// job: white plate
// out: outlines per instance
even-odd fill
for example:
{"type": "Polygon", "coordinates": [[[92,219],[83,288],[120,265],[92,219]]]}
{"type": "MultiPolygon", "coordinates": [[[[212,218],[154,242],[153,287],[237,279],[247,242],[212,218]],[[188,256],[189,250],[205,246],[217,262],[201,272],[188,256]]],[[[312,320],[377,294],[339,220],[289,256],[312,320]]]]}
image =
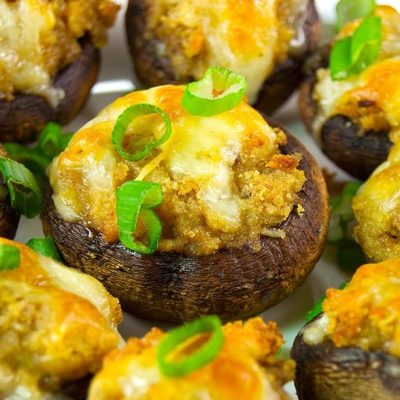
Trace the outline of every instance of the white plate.
{"type": "MultiPolygon", "coordinates": [[[[261,314],[264,320],[276,320],[284,335],[285,341],[282,356],[288,357],[293,340],[297,333],[305,323],[304,318],[306,314],[312,307],[316,299],[322,295],[326,288],[339,286],[348,276],[336,265],[333,248],[327,247],[321,259],[303,286],[278,305],[261,314]]],[[[111,30],[109,43],[103,51],[103,62],[98,84],[92,89],[93,95],[85,108],[74,122],[68,126],[65,130],[75,130],[94,117],[101,109],[123,93],[132,89],[136,80],[133,74],[125,38],[124,23],[124,9],[126,5],[126,0],[117,0],[122,6],[116,26],[111,30]]],[[[338,180],[350,180],[349,176],[340,171],[328,160],[321,153],[315,144],[305,131],[297,112],[295,95],[275,117],[279,121],[301,140],[316,157],[322,166],[331,172],[336,172],[338,180]]],[[[156,323],[147,321],[125,314],[121,332],[125,338],[132,336],[141,336],[156,323]]],[[[25,242],[34,236],[43,236],[39,218],[31,220],[22,217],[17,234],[16,240],[25,242]]],[[[335,0],[317,0],[318,8],[328,26],[333,19],[335,0]]],[[[287,388],[293,399],[297,399],[293,385],[289,384],[287,388]]],[[[392,0],[391,3],[400,7],[400,0],[392,0]]]]}

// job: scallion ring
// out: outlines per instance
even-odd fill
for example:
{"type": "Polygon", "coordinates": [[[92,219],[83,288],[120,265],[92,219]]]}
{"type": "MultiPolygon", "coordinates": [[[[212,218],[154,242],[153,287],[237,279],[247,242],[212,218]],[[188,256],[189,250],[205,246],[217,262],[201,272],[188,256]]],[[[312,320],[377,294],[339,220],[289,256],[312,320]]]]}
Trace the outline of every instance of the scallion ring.
{"type": "Polygon", "coordinates": [[[162,341],[159,346],[157,356],[159,368],[164,375],[170,377],[177,377],[187,375],[209,363],[219,354],[223,344],[223,339],[222,324],[220,320],[217,316],[207,316],[193,321],[186,325],[171,330],[162,341]],[[210,336],[206,343],[201,346],[198,350],[193,353],[188,355],[181,359],[173,361],[169,360],[169,356],[180,344],[194,336],[203,333],[210,333],[210,336]]]}
{"type": "Polygon", "coordinates": [[[119,155],[125,159],[132,161],[138,161],[148,156],[153,149],[165,143],[170,138],[172,131],[171,121],[167,114],[159,108],[151,104],[142,103],[140,104],[133,105],[127,108],[119,115],[112,132],[112,142],[119,155]],[[139,116],[147,115],[150,114],[158,114],[161,118],[164,125],[164,129],[160,137],[147,143],[139,150],[133,153],[129,153],[123,149],[123,139],[130,123],[139,116]]]}
{"type": "Polygon", "coordinates": [[[200,81],[189,83],[185,89],[182,100],[182,105],[190,114],[198,116],[210,116],[225,112],[230,110],[237,106],[242,100],[246,92],[247,84],[244,77],[226,69],[221,67],[211,67],[206,72],[204,76],[200,81]]]}
{"type": "Polygon", "coordinates": [[[139,181],[128,181],[118,188],[116,194],[116,199],[117,219],[119,234],[119,239],[124,246],[130,249],[143,254],[152,254],[157,248],[162,229],[162,224],[152,209],[162,203],[163,199],[163,194],[161,185],[156,183],[139,181]],[[134,238],[139,217],[145,225],[147,233],[147,244],[140,242],[134,238]]]}
{"type": "Polygon", "coordinates": [[[0,271],[8,270],[12,270],[18,268],[20,264],[20,251],[18,247],[11,245],[0,244],[0,271]]]}
{"type": "Polygon", "coordinates": [[[347,23],[357,19],[362,18],[369,15],[373,13],[376,7],[376,0],[342,0],[338,2],[336,7],[337,19],[337,23],[336,27],[338,31],[347,23]]]}
{"type": "Polygon", "coordinates": [[[24,215],[29,218],[32,218],[39,214],[42,203],[42,193],[32,173],[23,165],[13,160],[4,157],[0,157],[0,171],[6,183],[10,196],[10,202],[12,207],[15,208],[18,213],[24,215]]]}
{"type": "Polygon", "coordinates": [[[38,139],[38,147],[45,156],[49,157],[50,161],[62,151],[66,148],[73,135],[73,133],[62,134],[61,126],[58,124],[53,122],[49,122],[45,127],[41,133],[38,139]]]}
{"type": "Polygon", "coordinates": [[[29,247],[38,253],[44,256],[52,258],[57,261],[60,261],[60,257],[57,249],[53,239],[51,237],[48,237],[44,238],[32,238],[27,242],[27,246],[29,247]]]}

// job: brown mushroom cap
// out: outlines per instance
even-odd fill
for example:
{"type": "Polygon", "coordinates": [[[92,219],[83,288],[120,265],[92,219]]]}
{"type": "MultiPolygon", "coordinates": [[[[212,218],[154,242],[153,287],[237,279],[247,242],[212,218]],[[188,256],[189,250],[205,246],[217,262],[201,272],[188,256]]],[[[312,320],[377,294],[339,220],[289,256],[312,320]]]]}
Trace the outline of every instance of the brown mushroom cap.
{"type": "MultiPolygon", "coordinates": [[[[129,0],[126,16],[126,25],[127,39],[135,70],[137,76],[143,84],[150,87],[169,83],[176,84],[187,83],[196,79],[192,77],[177,79],[168,58],[159,56],[156,50],[160,43],[153,38],[148,38],[144,33],[147,29],[147,10],[151,4],[151,0],[129,0]]],[[[283,62],[279,64],[264,83],[260,91],[255,107],[266,114],[270,114],[283,104],[298,86],[302,78],[302,66],[305,59],[318,45],[320,37],[320,24],[318,14],[316,10],[314,0],[308,0],[305,19],[303,24],[303,28],[306,40],[305,50],[302,55],[289,55],[283,62]]]]}
{"type": "MultiPolygon", "coordinates": [[[[380,132],[374,131],[368,131],[360,135],[361,129],[357,124],[347,117],[342,115],[335,115],[326,120],[322,126],[321,131],[320,143],[322,151],[338,166],[353,176],[363,180],[367,179],[378,165],[385,161],[392,143],[389,138],[389,132],[385,131],[380,132]]],[[[313,123],[318,113],[318,106],[313,97],[314,87],[317,81],[316,74],[318,68],[326,68],[330,47],[328,46],[316,53],[308,64],[307,79],[301,84],[299,99],[299,107],[302,118],[309,132],[314,136],[318,136],[318,133],[313,130],[313,123]]]]}
{"type": "Polygon", "coordinates": [[[152,255],[143,255],[129,250],[120,243],[108,244],[101,234],[79,222],[73,223],[64,221],[58,213],[51,198],[51,193],[47,193],[42,213],[42,221],[45,234],[53,237],[67,265],[81,270],[99,279],[111,293],[119,298],[124,309],[139,316],[162,321],[181,322],[208,314],[218,314],[223,320],[240,319],[259,313],[277,303],[303,283],[321,255],[327,232],[329,214],[327,189],[322,173],[315,160],[295,138],[288,134],[288,144],[281,149],[285,153],[299,152],[303,155],[299,166],[305,173],[307,180],[300,194],[304,211],[300,216],[295,208],[287,220],[277,227],[286,231],[286,239],[262,237],[262,250],[253,252],[246,248],[234,251],[221,251],[212,255],[196,257],[173,253],[156,253],[152,255]]]}
{"type": "Polygon", "coordinates": [[[368,352],[356,347],[338,348],[334,346],[332,342],[326,340],[317,345],[309,345],[304,342],[302,332],[295,339],[291,354],[296,363],[296,371],[295,384],[299,400],[400,400],[400,359],[381,351],[374,351],[368,352]]]}
{"type": "MultiPolygon", "coordinates": [[[[0,237],[4,237],[12,240],[15,236],[19,221],[20,218],[15,209],[11,207],[8,194],[7,197],[2,199],[0,197],[0,237]]],[[[4,157],[7,156],[7,153],[2,145],[0,143],[0,156],[4,157]]],[[[1,182],[0,184],[5,190],[6,188],[5,184],[1,182]]]]}
{"type": "Polygon", "coordinates": [[[0,141],[27,142],[31,142],[35,140],[48,121],[54,121],[62,124],[66,124],[71,121],[84,105],[89,93],[97,78],[100,61],[100,54],[87,37],[79,42],[82,49],[80,57],[74,62],[60,71],[55,78],[52,87],[64,89],[65,95],[55,110],[45,98],[39,95],[33,95],[17,93],[12,101],[8,101],[4,99],[0,99],[0,141]]]}

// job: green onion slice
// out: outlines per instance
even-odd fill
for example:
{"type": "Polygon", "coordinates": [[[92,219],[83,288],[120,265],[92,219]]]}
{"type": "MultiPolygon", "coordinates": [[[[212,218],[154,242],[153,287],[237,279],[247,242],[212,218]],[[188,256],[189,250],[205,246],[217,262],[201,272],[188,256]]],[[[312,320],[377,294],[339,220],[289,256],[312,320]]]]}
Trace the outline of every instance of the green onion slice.
{"type": "Polygon", "coordinates": [[[172,377],[177,377],[187,375],[209,363],[218,355],[222,347],[223,343],[222,323],[217,316],[208,316],[193,321],[186,325],[171,330],[162,341],[159,346],[157,356],[159,367],[161,371],[165,376],[172,377]],[[172,361],[167,358],[173,351],[185,341],[198,334],[210,332],[210,337],[206,343],[201,346],[198,350],[182,359],[172,361]]]}
{"type": "Polygon", "coordinates": [[[156,183],[137,181],[129,181],[120,186],[117,190],[116,195],[117,220],[119,232],[119,238],[122,244],[128,248],[143,254],[152,254],[157,248],[162,229],[162,225],[156,214],[151,209],[161,204],[163,200],[163,194],[161,185],[156,183]],[[134,239],[134,235],[137,229],[137,225],[139,217],[144,224],[147,232],[147,244],[134,239]]]}
{"type": "Polygon", "coordinates": [[[165,143],[170,138],[172,131],[171,121],[167,114],[159,108],[151,104],[142,103],[140,104],[133,105],[124,110],[119,116],[112,132],[112,142],[119,155],[125,159],[132,161],[138,161],[148,156],[153,149],[165,143]],[[157,140],[150,141],[143,146],[143,148],[133,153],[129,153],[123,149],[123,143],[124,137],[130,123],[136,118],[143,115],[147,115],[149,114],[158,114],[162,119],[164,126],[163,132],[157,140]]]}
{"type": "Polygon", "coordinates": [[[367,16],[373,13],[376,7],[376,0],[342,0],[338,2],[336,7],[337,19],[337,23],[336,27],[338,31],[347,23],[354,20],[367,16]]]}
{"type": "Polygon", "coordinates": [[[12,270],[18,268],[20,264],[20,251],[18,247],[10,245],[0,245],[0,271],[8,270],[12,270]]]}
{"type": "Polygon", "coordinates": [[[48,237],[44,238],[32,238],[27,242],[27,246],[31,248],[38,253],[44,256],[52,258],[56,260],[56,261],[60,261],[60,257],[54,241],[51,237],[48,237]]]}
{"type": "Polygon", "coordinates": [[[354,33],[351,42],[351,62],[354,73],[358,73],[364,70],[378,58],[380,52],[382,39],[382,21],[380,17],[376,16],[367,16],[359,26],[354,33]]]}
{"type": "Polygon", "coordinates": [[[16,161],[22,164],[32,172],[40,186],[45,186],[48,181],[45,171],[48,166],[50,162],[50,159],[35,148],[27,147],[17,143],[4,143],[4,146],[9,156],[16,161]]]}
{"type": "Polygon", "coordinates": [[[342,80],[346,79],[352,75],[351,66],[351,47],[352,37],[347,37],[337,41],[334,45],[330,54],[330,70],[331,76],[333,80],[342,80]]]}
{"type": "MultiPolygon", "coordinates": [[[[325,294],[319,298],[316,302],[312,310],[307,313],[306,318],[306,322],[309,322],[323,312],[323,303],[326,299],[326,295],[325,294]]],[[[341,290],[342,290],[347,286],[348,282],[346,281],[339,286],[340,291],[341,290]]]]}
{"type": "Polygon", "coordinates": [[[55,157],[65,149],[73,135],[73,133],[62,134],[60,125],[53,122],[49,122],[39,136],[38,145],[34,147],[27,147],[20,144],[11,142],[4,144],[9,156],[16,161],[21,163],[27,167],[34,175],[37,181],[41,186],[45,186],[48,181],[46,174],[46,169],[54,157],[55,157]]]}
{"type": "Polygon", "coordinates": [[[49,122],[41,133],[38,140],[38,147],[44,155],[51,159],[58,155],[62,151],[66,148],[69,142],[73,135],[73,133],[62,134],[61,126],[58,124],[53,122],[49,122]]]}
{"type": "Polygon", "coordinates": [[[349,182],[344,187],[340,195],[331,198],[331,216],[328,234],[328,241],[331,243],[337,243],[345,239],[352,239],[350,226],[354,220],[354,217],[352,207],[352,203],[353,199],[362,184],[358,182],[349,182]]]}
{"type": "Polygon", "coordinates": [[[225,112],[230,110],[237,106],[242,100],[245,94],[247,87],[247,83],[244,77],[226,69],[221,67],[211,67],[206,72],[203,78],[199,81],[188,84],[185,89],[182,100],[182,106],[191,114],[198,116],[210,116],[225,112]]]}
{"type": "Polygon", "coordinates": [[[30,171],[23,165],[13,160],[4,157],[0,157],[0,171],[6,183],[10,196],[11,206],[17,210],[17,212],[30,218],[35,217],[40,211],[42,203],[42,194],[34,177],[30,171]]]}
{"type": "Polygon", "coordinates": [[[330,69],[332,80],[341,80],[346,79],[352,75],[360,73],[374,62],[378,57],[380,52],[382,39],[382,21],[380,17],[374,16],[367,16],[358,27],[352,36],[337,41],[334,45],[330,55],[330,69]]]}

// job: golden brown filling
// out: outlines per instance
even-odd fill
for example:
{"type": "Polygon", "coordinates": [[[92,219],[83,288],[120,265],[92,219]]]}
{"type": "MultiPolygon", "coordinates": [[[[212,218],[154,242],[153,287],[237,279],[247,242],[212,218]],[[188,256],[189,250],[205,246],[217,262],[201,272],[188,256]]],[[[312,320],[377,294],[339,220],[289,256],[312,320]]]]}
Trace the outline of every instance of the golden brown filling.
{"type": "Polygon", "coordinates": [[[168,57],[176,80],[199,80],[209,66],[221,66],[241,74],[247,78],[249,84],[248,95],[251,103],[255,101],[260,87],[276,65],[287,57],[290,42],[297,34],[298,19],[305,13],[306,0],[221,0],[217,2],[210,2],[190,0],[181,1],[173,0],[149,1],[148,30],[146,37],[151,37],[158,42],[156,49],[160,57],[168,57]]]}
{"type": "MultiPolygon", "coordinates": [[[[384,131],[397,130],[400,126],[400,48],[399,44],[400,36],[400,14],[393,8],[386,6],[378,6],[374,15],[381,16],[383,25],[383,36],[381,52],[377,61],[358,75],[339,81],[331,80],[329,69],[320,69],[317,73],[318,80],[314,92],[314,97],[319,107],[319,114],[316,124],[316,129],[319,130],[324,121],[329,117],[340,114],[347,116],[365,130],[384,131]]],[[[351,35],[359,24],[359,20],[346,25],[338,37],[351,35]]]]}
{"type": "Polygon", "coordinates": [[[328,320],[327,333],[329,337],[337,347],[343,347],[354,346],[359,347],[366,351],[382,350],[398,357],[400,356],[400,259],[396,259],[377,264],[367,264],[358,269],[348,286],[344,290],[332,289],[327,290],[327,298],[322,305],[328,320]]]}
{"type": "MultiPolygon", "coordinates": [[[[160,251],[173,251],[198,255],[211,254],[222,248],[240,248],[247,244],[255,250],[260,249],[260,235],[286,236],[284,230],[273,230],[279,223],[285,221],[293,209],[300,204],[299,192],[305,181],[304,172],[298,169],[300,154],[282,155],[278,147],[286,142],[285,134],[280,130],[271,128],[257,112],[244,102],[230,111],[210,117],[196,117],[186,112],[181,105],[183,86],[164,86],[144,91],[132,93],[114,102],[75,135],[68,147],[53,163],[49,172],[57,210],[65,220],[72,221],[82,220],[103,234],[108,242],[118,241],[115,189],[126,181],[135,179],[161,183],[164,194],[164,202],[155,210],[164,225],[159,247],[160,251]],[[111,133],[118,115],[128,106],[143,102],[154,104],[166,112],[171,119],[173,132],[170,140],[144,161],[130,162],[123,159],[116,153],[111,141],[111,133]]],[[[155,115],[135,120],[130,138],[132,142],[149,130],[149,126],[158,125],[155,115]]]]}
{"type": "Polygon", "coordinates": [[[93,44],[97,47],[104,46],[106,39],[106,31],[112,24],[119,7],[110,0],[25,0],[7,1],[1,0],[0,5],[0,96],[12,100],[14,92],[22,92],[38,94],[45,93],[51,86],[51,81],[55,74],[65,66],[70,64],[80,56],[81,49],[78,41],[86,35],[89,35],[93,44]]]}
{"type": "Polygon", "coordinates": [[[387,160],[376,169],[372,175],[361,188],[353,201],[353,208],[355,217],[357,224],[354,230],[356,239],[360,244],[368,257],[376,261],[382,261],[394,258],[400,258],[400,199],[399,190],[400,168],[400,140],[397,139],[391,150],[387,160]]]}
{"type": "MultiPolygon", "coordinates": [[[[288,399],[281,386],[291,378],[293,371],[292,361],[277,361],[275,355],[282,343],[282,338],[274,322],[266,324],[258,317],[245,323],[239,322],[226,324],[223,328],[224,342],[222,350],[212,362],[186,376],[170,379],[162,375],[158,369],[156,354],[158,345],[165,335],[161,330],[154,328],[142,339],[131,338],[124,349],[112,352],[105,361],[102,369],[91,383],[88,400],[118,399],[123,400],[133,398],[138,399],[170,400],[179,398],[187,400],[203,398],[225,400],[231,399],[262,400],[283,400],[288,399]]],[[[196,343],[202,344],[201,338],[198,334],[197,342],[192,340],[187,346],[189,353],[196,349],[196,343]]],[[[181,353],[186,349],[180,348],[181,353]]]]}
{"type": "Polygon", "coordinates": [[[22,244],[0,238],[0,244],[19,247],[21,256],[21,264],[16,270],[0,272],[0,398],[27,398],[28,393],[30,399],[37,400],[45,398],[45,393],[59,390],[60,384],[73,380],[78,379],[100,368],[102,358],[119,344],[120,339],[115,329],[121,318],[121,312],[117,300],[110,296],[101,284],[93,278],[67,268],[46,257],[42,257],[22,244]]]}

